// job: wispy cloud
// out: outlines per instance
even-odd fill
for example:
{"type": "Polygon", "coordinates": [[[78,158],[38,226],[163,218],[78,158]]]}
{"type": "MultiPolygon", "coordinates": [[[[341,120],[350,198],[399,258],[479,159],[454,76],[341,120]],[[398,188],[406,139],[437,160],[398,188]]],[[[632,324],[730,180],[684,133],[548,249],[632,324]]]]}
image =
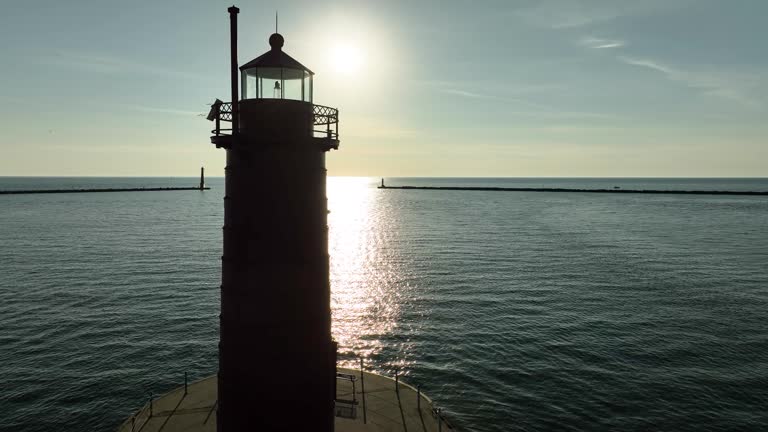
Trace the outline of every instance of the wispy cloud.
{"type": "Polygon", "coordinates": [[[455,90],[457,94],[463,94],[469,97],[476,96],[482,97],[487,97],[483,92],[471,91],[466,89],[481,87],[492,87],[500,93],[509,96],[514,96],[531,94],[546,93],[554,91],[561,91],[566,87],[560,83],[523,83],[488,81],[490,82],[482,82],[466,80],[456,80],[452,81],[444,80],[413,80],[414,85],[424,86],[439,90],[455,90]]]}
{"type": "Polygon", "coordinates": [[[621,16],[621,12],[610,6],[599,8],[593,8],[586,4],[576,0],[564,1],[551,0],[538,2],[535,6],[518,10],[516,14],[524,19],[537,25],[558,29],[575,28],[598,22],[611,20],[621,16]]]}
{"type": "Polygon", "coordinates": [[[187,116],[196,116],[203,115],[207,114],[209,108],[204,108],[197,112],[193,111],[170,108],[163,108],[146,106],[136,105],[118,105],[117,106],[132,110],[148,113],[170,114],[174,115],[187,116]]]}
{"type": "Polygon", "coordinates": [[[551,109],[550,111],[533,111],[525,112],[521,111],[515,112],[510,112],[508,113],[520,116],[528,116],[534,118],[556,119],[589,120],[616,120],[623,119],[626,117],[612,113],[605,113],[581,111],[564,111],[551,109]]]}
{"type": "Polygon", "coordinates": [[[497,83],[490,83],[486,85],[492,87],[498,92],[492,93],[483,90],[483,85],[467,81],[416,81],[415,84],[427,86],[438,92],[454,96],[470,99],[496,101],[524,106],[531,108],[545,108],[522,97],[523,95],[527,95],[535,93],[548,92],[562,87],[559,85],[539,84],[515,86],[511,86],[501,85],[497,83]]]}
{"type": "Polygon", "coordinates": [[[136,104],[118,102],[114,103],[106,102],[102,100],[82,100],[77,101],[89,110],[98,110],[102,112],[111,112],[114,110],[126,110],[136,112],[149,114],[168,115],[187,117],[205,116],[211,107],[206,104],[200,104],[200,111],[194,111],[194,109],[183,109],[188,107],[175,108],[151,106],[136,104]]]}
{"type": "Polygon", "coordinates": [[[473,88],[469,89],[470,82],[430,81],[421,81],[417,83],[434,88],[435,91],[446,94],[468,99],[499,101],[508,105],[504,109],[504,113],[511,116],[552,119],[584,119],[601,120],[621,118],[614,114],[610,114],[580,111],[566,111],[561,108],[533,102],[516,96],[530,94],[563,90],[563,86],[559,84],[537,84],[507,87],[500,85],[501,92],[497,95],[478,91],[473,88]]]}
{"type": "Polygon", "coordinates": [[[511,97],[503,94],[497,95],[475,92],[457,88],[444,87],[436,89],[440,92],[447,94],[469,99],[485,100],[496,101],[512,105],[522,106],[537,109],[546,109],[548,108],[521,98],[511,97]]]}
{"type": "Polygon", "coordinates": [[[393,140],[414,138],[419,135],[419,130],[407,127],[394,122],[383,120],[378,117],[369,117],[364,116],[344,119],[349,125],[345,130],[345,134],[348,138],[369,139],[388,139],[393,140]]]}
{"type": "Polygon", "coordinates": [[[660,73],[670,81],[679,82],[690,88],[698,90],[703,95],[712,96],[733,101],[752,108],[758,108],[763,106],[762,102],[750,96],[751,90],[758,85],[758,80],[753,76],[748,74],[718,71],[700,71],[684,70],[655,60],[623,56],[618,56],[619,60],[629,65],[645,68],[660,73]]]}
{"type": "Polygon", "coordinates": [[[681,72],[652,60],[635,58],[631,57],[620,56],[619,59],[627,64],[637,66],[648,68],[665,74],[669,78],[675,80],[682,80],[684,73],[681,72]]]}
{"type": "Polygon", "coordinates": [[[629,16],[635,16],[653,13],[665,9],[671,9],[683,7],[694,0],[612,0],[608,1],[598,0],[539,0],[533,7],[518,9],[515,14],[533,23],[555,29],[573,29],[606,22],[629,16]]]}
{"type": "Polygon", "coordinates": [[[503,100],[502,98],[493,95],[485,94],[478,93],[464,90],[452,88],[442,88],[438,90],[443,93],[475,99],[503,100]]]}
{"type": "Polygon", "coordinates": [[[607,39],[591,37],[585,37],[579,40],[579,44],[586,47],[594,49],[606,49],[619,48],[625,46],[626,42],[622,40],[611,39],[607,39]]]}
{"type": "Polygon", "coordinates": [[[201,75],[197,75],[184,71],[145,63],[126,58],[100,54],[59,51],[51,55],[39,57],[39,61],[44,64],[50,66],[61,66],[95,73],[128,74],[161,75],[182,78],[205,78],[201,75]]]}

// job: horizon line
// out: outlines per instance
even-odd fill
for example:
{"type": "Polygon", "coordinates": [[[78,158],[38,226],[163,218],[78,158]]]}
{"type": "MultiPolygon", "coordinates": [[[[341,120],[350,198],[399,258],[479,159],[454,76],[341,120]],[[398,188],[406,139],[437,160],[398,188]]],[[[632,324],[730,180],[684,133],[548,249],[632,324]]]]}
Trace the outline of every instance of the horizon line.
{"type": "MultiPolygon", "coordinates": [[[[764,176],[417,176],[366,176],[344,175],[329,175],[328,178],[371,178],[375,179],[402,178],[430,178],[439,179],[443,178],[450,179],[556,179],[571,179],[575,178],[594,179],[768,179],[768,175],[764,176]]],[[[173,178],[195,178],[199,179],[200,175],[190,176],[169,176],[147,175],[129,175],[125,176],[103,175],[0,175],[0,179],[5,178],[160,178],[164,179],[173,178]]],[[[222,175],[220,176],[214,175],[206,175],[205,178],[226,178],[222,175]]]]}

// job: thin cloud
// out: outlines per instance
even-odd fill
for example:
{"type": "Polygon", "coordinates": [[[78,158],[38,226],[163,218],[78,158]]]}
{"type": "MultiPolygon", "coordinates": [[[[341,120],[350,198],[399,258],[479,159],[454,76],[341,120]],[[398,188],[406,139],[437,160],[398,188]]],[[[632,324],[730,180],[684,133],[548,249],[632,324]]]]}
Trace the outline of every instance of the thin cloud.
{"type": "MultiPolygon", "coordinates": [[[[458,84],[445,81],[431,81],[422,83],[435,87],[436,91],[447,94],[469,99],[484,100],[492,100],[507,103],[511,106],[516,105],[525,110],[505,110],[504,113],[515,116],[523,116],[535,118],[600,119],[616,119],[621,117],[612,114],[585,112],[564,111],[558,108],[531,102],[523,99],[506,97],[503,95],[494,95],[466,90],[453,86],[448,86],[451,84],[458,84]]],[[[561,88],[561,86],[540,85],[527,88],[518,88],[517,91],[547,91],[561,88]]]]}
{"type": "Polygon", "coordinates": [[[459,89],[451,88],[444,88],[439,90],[444,93],[454,95],[475,99],[483,99],[500,100],[500,98],[496,96],[477,93],[459,89]]]}
{"type": "Polygon", "coordinates": [[[690,88],[698,90],[703,95],[712,96],[733,101],[752,108],[760,108],[764,104],[749,96],[750,91],[757,83],[754,77],[748,75],[723,72],[707,72],[683,70],[654,60],[622,56],[617,58],[626,64],[648,69],[662,74],[670,81],[679,82],[690,88]]]}
{"type": "Polygon", "coordinates": [[[438,88],[438,91],[447,94],[470,99],[499,101],[505,103],[521,105],[538,109],[547,109],[547,107],[522,99],[488,94],[474,92],[457,88],[438,88]]]}
{"type": "Polygon", "coordinates": [[[52,55],[40,57],[40,62],[47,65],[68,67],[95,73],[160,75],[184,78],[193,78],[198,79],[205,78],[201,75],[192,74],[187,72],[144,63],[113,56],[85,53],[59,51],[52,55]]]}
{"type": "MultiPolygon", "coordinates": [[[[546,93],[563,90],[567,87],[559,83],[540,83],[532,84],[488,81],[487,85],[494,88],[504,95],[516,95],[546,93]]],[[[472,91],[462,90],[479,84],[477,81],[461,80],[456,81],[436,80],[413,80],[414,85],[425,86],[436,89],[439,91],[448,90],[448,93],[452,93],[469,97],[487,98],[489,96],[482,93],[472,91]]]]}
{"type": "Polygon", "coordinates": [[[612,21],[625,17],[646,15],[669,9],[683,8],[695,0],[612,0],[608,1],[594,0],[538,0],[533,7],[524,8],[514,11],[516,15],[534,24],[555,29],[574,29],[612,21]]]}
{"type": "Polygon", "coordinates": [[[573,0],[567,1],[543,1],[533,7],[517,10],[516,14],[524,19],[537,25],[557,29],[563,29],[583,27],[593,23],[613,20],[622,15],[622,12],[611,7],[591,8],[586,5],[573,0]]]}
{"type": "Polygon", "coordinates": [[[648,68],[665,74],[669,78],[673,80],[681,80],[683,73],[672,68],[651,60],[644,59],[640,59],[629,57],[622,56],[618,58],[626,64],[648,68]]]}
{"type": "Polygon", "coordinates": [[[466,88],[472,86],[467,82],[435,81],[416,81],[416,83],[428,86],[441,93],[468,99],[497,101],[506,103],[522,105],[533,108],[541,109],[546,107],[533,103],[521,98],[509,96],[511,95],[521,95],[527,93],[533,93],[543,91],[548,91],[556,87],[547,85],[538,85],[510,88],[504,88],[497,94],[486,93],[466,88]]]}
{"type": "Polygon", "coordinates": [[[415,137],[419,135],[419,130],[405,127],[395,123],[385,121],[377,117],[367,117],[355,117],[351,119],[347,118],[346,120],[349,124],[349,128],[345,128],[345,134],[348,138],[383,139],[407,139],[415,137]]]}
{"type": "Polygon", "coordinates": [[[202,104],[203,109],[196,111],[188,109],[159,107],[134,104],[118,103],[104,103],[103,101],[89,100],[81,100],[80,103],[90,107],[92,109],[97,109],[103,111],[106,109],[130,110],[131,111],[152,114],[156,114],[173,115],[187,117],[194,117],[205,116],[210,108],[202,104]]]}
{"type": "Polygon", "coordinates": [[[574,12],[570,14],[562,14],[550,25],[554,29],[566,29],[582,27],[596,23],[613,20],[622,16],[622,14],[618,12],[604,11],[597,11],[591,14],[588,14],[580,12],[574,12]]]}
{"type": "Polygon", "coordinates": [[[580,45],[590,48],[595,49],[607,49],[618,48],[622,47],[626,45],[625,41],[619,40],[598,38],[592,37],[583,37],[579,42],[580,45]]]}
{"type": "Polygon", "coordinates": [[[207,113],[207,109],[197,112],[193,111],[176,109],[170,108],[162,108],[146,106],[134,105],[117,105],[129,109],[142,112],[151,113],[169,114],[192,117],[193,116],[205,115],[207,113]]]}
{"type": "Polygon", "coordinates": [[[505,113],[512,115],[525,116],[534,118],[557,119],[571,119],[594,120],[616,120],[625,119],[626,117],[620,115],[609,113],[603,113],[580,111],[561,111],[551,110],[549,111],[510,111],[505,113]]]}

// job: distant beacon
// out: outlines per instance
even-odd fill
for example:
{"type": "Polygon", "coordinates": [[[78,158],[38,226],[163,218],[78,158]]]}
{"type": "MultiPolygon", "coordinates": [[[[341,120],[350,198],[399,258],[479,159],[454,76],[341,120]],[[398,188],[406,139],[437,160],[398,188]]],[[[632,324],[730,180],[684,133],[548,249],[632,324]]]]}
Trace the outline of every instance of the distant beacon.
{"type": "Polygon", "coordinates": [[[217,425],[218,432],[261,431],[333,431],[336,370],[336,347],[331,335],[330,295],[325,156],[327,151],[338,148],[338,113],[336,109],[313,104],[313,72],[283,51],[284,39],[278,32],[269,37],[270,50],[239,68],[242,97],[237,95],[237,7],[229,8],[232,27],[232,104],[217,101],[213,108],[216,127],[212,141],[217,147],[226,149],[226,189],[224,201],[224,214],[218,388],[217,425]],[[221,128],[221,120],[233,122],[231,131],[221,128]]]}

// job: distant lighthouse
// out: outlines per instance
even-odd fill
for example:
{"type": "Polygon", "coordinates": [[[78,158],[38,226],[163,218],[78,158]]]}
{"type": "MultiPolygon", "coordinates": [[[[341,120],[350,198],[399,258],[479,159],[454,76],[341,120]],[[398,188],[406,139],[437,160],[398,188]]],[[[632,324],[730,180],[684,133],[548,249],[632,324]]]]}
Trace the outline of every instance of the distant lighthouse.
{"type": "Polygon", "coordinates": [[[232,104],[216,101],[209,117],[217,123],[211,142],[226,150],[226,156],[219,357],[217,427],[219,432],[262,431],[332,431],[334,427],[334,404],[336,347],[331,335],[331,324],[325,155],[329,150],[338,148],[338,113],[335,109],[313,104],[313,72],[283,51],[284,37],[276,32],[269,37],[270,50],[239,68],[242,96],[238,97],[237,30],[238,7],[230,7],[232,104]],[[231,131],[222,128],[221,120],[233,123],[231,131]]]}

